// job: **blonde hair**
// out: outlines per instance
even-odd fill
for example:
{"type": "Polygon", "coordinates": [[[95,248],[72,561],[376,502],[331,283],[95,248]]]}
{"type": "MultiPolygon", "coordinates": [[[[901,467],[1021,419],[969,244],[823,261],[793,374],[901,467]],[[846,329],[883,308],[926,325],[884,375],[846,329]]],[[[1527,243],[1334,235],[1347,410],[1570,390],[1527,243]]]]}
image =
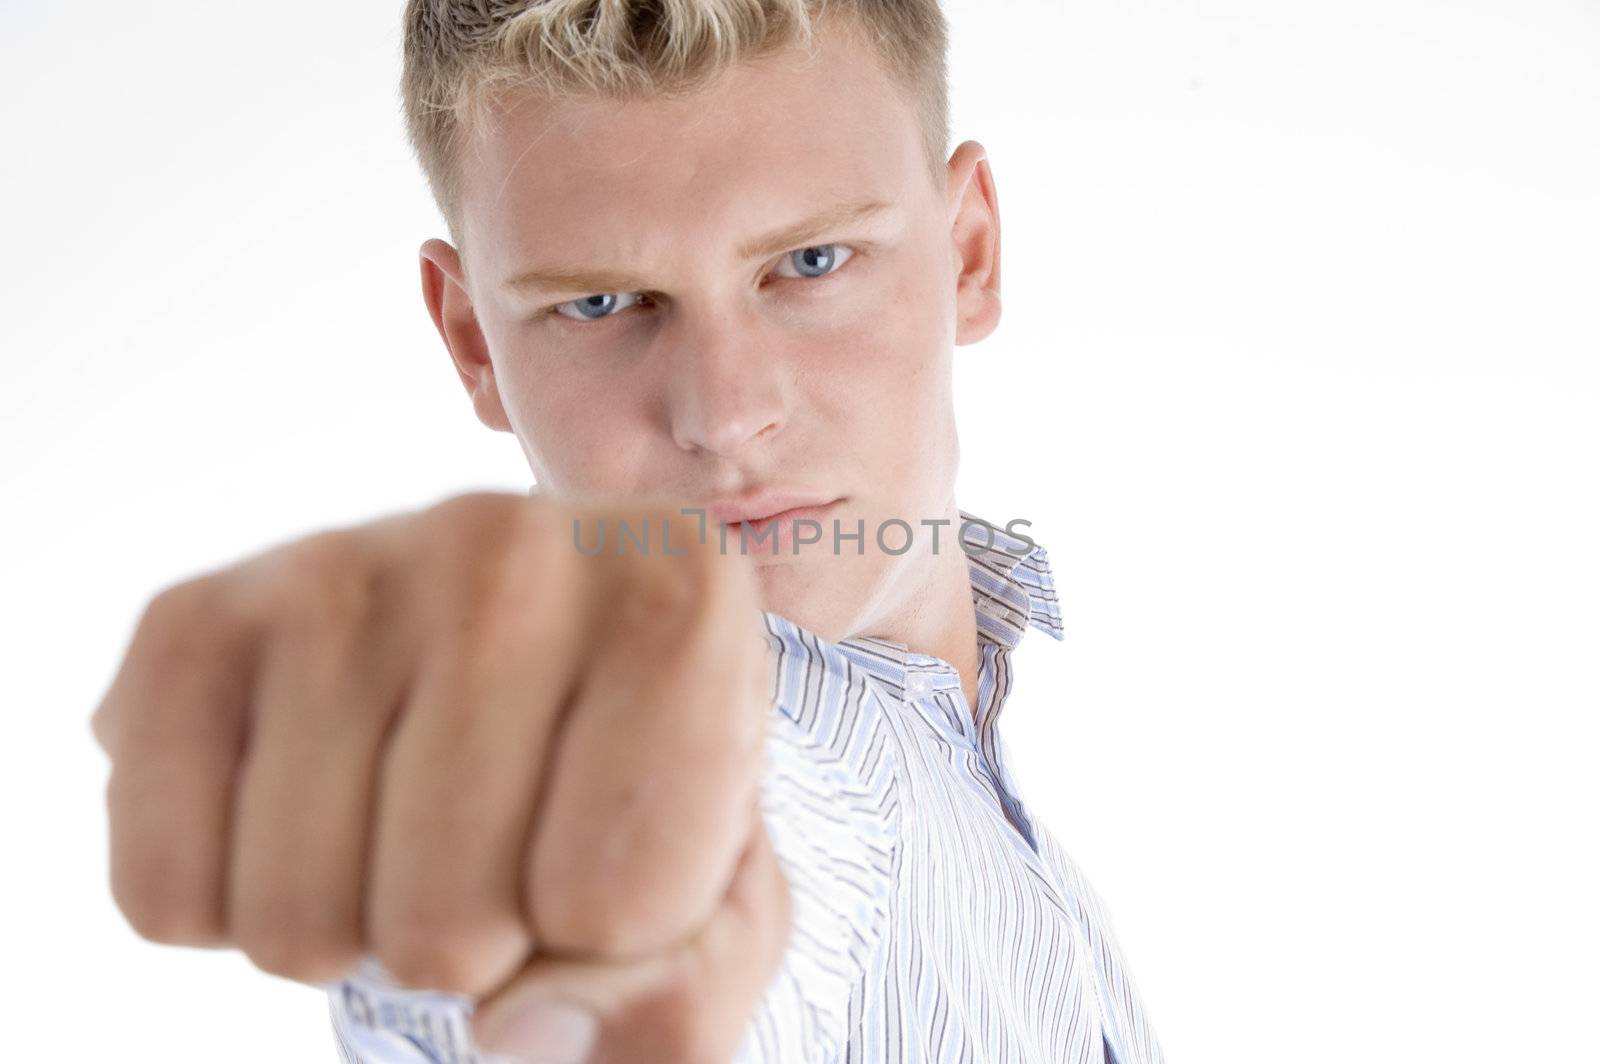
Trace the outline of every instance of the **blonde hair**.
{"type": "Polygon", "coordinates": [[[947,26],[938,0],[407,0],[404,16],[404,59],[401,90],[408,137],[456,247],[462,246],[460,157],[463,149],[501,101],[524,95],[551,98],[597,96],[623,100],[689,94],[729,67],[797,43],[812,47],[815,27],[825,13],[842,12],[867,39],[918,118],[930,178],[941,188],[948,143],[947,26]]]}

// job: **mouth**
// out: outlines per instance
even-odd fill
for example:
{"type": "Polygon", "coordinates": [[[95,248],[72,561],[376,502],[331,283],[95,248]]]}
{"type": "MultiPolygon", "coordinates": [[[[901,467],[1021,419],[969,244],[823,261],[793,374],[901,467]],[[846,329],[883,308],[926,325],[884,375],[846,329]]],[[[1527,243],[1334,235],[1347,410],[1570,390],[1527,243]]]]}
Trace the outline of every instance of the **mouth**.
{"type": "Polygon", "coordinates": [[[734,507],[713,507],[712,512],[722,526],[723,540],[733,548],[752,555],[799,553],[794,547],[797,522],[815,522],[816,528],[807,527],[805,531],[820,538],[806,542],[825,543],[826,520],[845,501],[842,497],[830,501],[820,502],[805,501],[761,514],[758,507],[753,514],[748,506],[744,514],[736,513],[734,507]]]}
{"type": "Polygon", "coordinates": [[[757,523],[826,507],[841,500],[820,493],[773,489],[763,489],[713,500],[707,506],[708,515],[720,524],[757,523]]]}

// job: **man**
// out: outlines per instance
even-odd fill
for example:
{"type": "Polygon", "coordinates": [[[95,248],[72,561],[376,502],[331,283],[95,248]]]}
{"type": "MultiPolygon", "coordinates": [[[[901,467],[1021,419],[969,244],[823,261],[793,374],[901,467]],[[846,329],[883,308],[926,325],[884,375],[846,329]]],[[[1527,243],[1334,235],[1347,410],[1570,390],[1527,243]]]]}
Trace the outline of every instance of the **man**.
{"type": "Polygon", "coordinates": [[[324,533],[170,590],[151,604],[95,724],[110,755],[113,891],[135,928],[157,941],[239,945],[263,969],[327,986],[341,1050],[351,1060],[699,1061],[1158,1061],[1162,1058],[1095,891],[1018,798],[995,725],[1012,683],[1010,652],[1029,625],[1062,635],[1046,554],[1009,523],[995,529],[956,507],[951,355],[991,333],[999,318],[999,217],[992,176],[977,142],[946,155],[945,24],[934,0],[683,0],[673,3],[411,0],[406,12],[404,99],[414,144],[451,233],[421,247],[424,300],[481,421],[517,437],[539,485],[530,500],[479,494],[361,528],[324,533]]]}

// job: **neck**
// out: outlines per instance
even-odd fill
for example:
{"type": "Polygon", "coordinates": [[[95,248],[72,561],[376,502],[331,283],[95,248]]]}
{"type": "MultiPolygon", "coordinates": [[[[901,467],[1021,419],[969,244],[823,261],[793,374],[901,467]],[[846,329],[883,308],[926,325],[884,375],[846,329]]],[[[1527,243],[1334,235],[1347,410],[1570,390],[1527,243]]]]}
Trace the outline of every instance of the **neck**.
{"type": "Polygon", "coordinates": [[[909,582],[899,596],[899,606],[876,619],[869,629],[871,634],[904,644],[912,651],[937,657],[956,669],[970,713],[976,714],[979,657],[976,622],[966,552],[950,537],[941,537],[939,554],[928,553],[924,565],[908,576],[909,582]]]}

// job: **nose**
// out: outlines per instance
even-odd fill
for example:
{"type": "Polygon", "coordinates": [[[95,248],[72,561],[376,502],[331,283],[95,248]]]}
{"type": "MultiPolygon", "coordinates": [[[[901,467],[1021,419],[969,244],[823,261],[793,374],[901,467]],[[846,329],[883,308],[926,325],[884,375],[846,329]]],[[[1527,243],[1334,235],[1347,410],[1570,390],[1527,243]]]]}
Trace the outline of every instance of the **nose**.
{"type": "Polygon", "coordinates": [[[787,416],[787,383],[780,357],[751,330],[728,320],[700,328],[675,340],[670,357],[669,414],[673,439],[684,451],[703,451],[726,457],[735,456],[746,444],[779,431],[787,416]]]}

